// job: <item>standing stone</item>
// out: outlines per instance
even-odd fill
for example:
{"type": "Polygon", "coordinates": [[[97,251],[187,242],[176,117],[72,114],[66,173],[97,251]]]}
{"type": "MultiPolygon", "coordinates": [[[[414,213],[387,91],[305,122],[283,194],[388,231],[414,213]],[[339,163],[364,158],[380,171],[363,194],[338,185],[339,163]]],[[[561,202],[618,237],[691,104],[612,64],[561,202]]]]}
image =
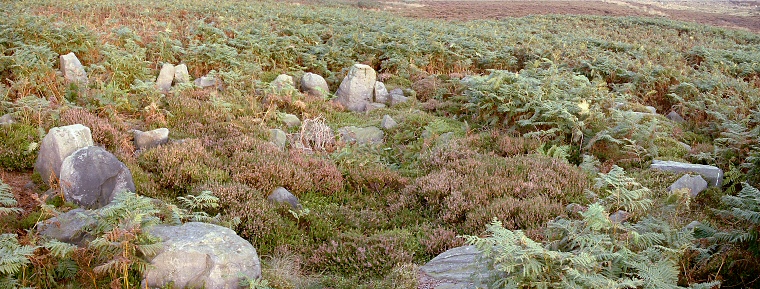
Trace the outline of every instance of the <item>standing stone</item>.
{"type": "Polygon", "coordinates": [[[686,174],[680,178],[668,187],[668,192],[673,192],[677,190],[685,188],[689,190],[691,197],[695,197],[701,192],[708,188],[707,180],[706,182],[700,175],[693,176],[686,174]]]}
{"type": "Polygon", "coordinates": [[[174,65],[168,63],[164,63],[157,78],[156,83],[156,88],[163,93],[167,93],[170,91],[172,83],[174,79],[176,70],[174,65]]]}
{"type": "Polygon", "coordinates": [[[392,106],[396,105],[400,103],[403,103],[408,101],[408,97],[405,97],[404,94],[403,90],[399,88],[396,88],[390,92],[390,105],[392,106]]]}
{"type": "Polygon", "coordinates": [[[685,119],[678,114],[677,112],[673,111],[672,111],[666,115],[666,119],[667,118],[672,121],[679,123],[685,122],[685,119]]]}
{"type": "Polygon", "coordinates": [[[145,132],[138,130],[134,130],[134,141],[136,149],[146,149],[156,147],[160,145],[168,143],[169,130],[166,128],[160,128],[151,131],[145,132]]]}
{"type": "Polygon", "coordinates": [[[76,124],[67,126],[52,128],[44,138],[41,143],[39,153],[35,165],[35,171],[39,173],[43,181],[49,185],[51,177],[56,181],[60,176],[61,165],[64,159],[77,150],[84,147],[92,146],[93,142],[90,129],[80,124],[76,124]]]}
{"type": "Polygon", "coordinates": [[[693,172],[702,175],[709,185],[718,187],[722,186],[723,172],[721,169],[714,166],[702,165],[669,161],[654,160],[651,165],[651,168],[657,170],[684,173],[693,172]]]}
{"type": "Polygon", "coordinates": [[[381,123],[381,128],[385,130],[388,130],[393,128],[397,126],[397,122],[392,118],[388,115],[384,115],[382,120],[381,123]]]}
{"type": "Polygon", "coordinates": [[[293,210],[300,210],[301,208],[299,199],[286,189],[282,187],[277,187],[267,198],[270,202],[279,204],[286,203],[290,205],[293,210]]]}
{"type": "Polygon", "coordinates": [[[279,74],[274,81],[272,81],[270,85],[276,89],[276,91],[288,90],[289,89],[294,89],[294,80],[292,76],[285,74],[279,74]]]}
{"type": "Polygon", "coordinates": [[[65,80],[68,82],[77,82],[84,85],[88,85],[88,80],[87,75],[80,61],[74,53],[71,52],[65,55],[61,55],[59,58],[59,64],[65,80]]]}
{"type": "Polygon", "coordinates": [[[279,129],[270,129],[270,142],[271,142],[277,146],[280,150],[284,150],[286,146],[287,142],[287,134],[283,131],[279,129]]]}
{"type": "Polygon", "coordinates": [[[335,100],[349,110],[357,112],[362,112],[366,110],[366,106],[370,103],[373,97],[375,83],[377,75],[373,68],[367,65],[361,64],[355,64],[343,80],[336,93],[337,98],[335,100]]]}
{"type": "Polygon", "coordinates": [[[475,283],[480,283],[481,280],[488,280],[493,277],[489,274],[487,263],[481,261],[482,255],[478,249],[474,246],[463,246],[448,250],[440,254],[421,267],[420,270],[424,275],[420,283],[437,284],[437,288],[477,288],[475,283]]]}
{"type": "Polygon", "coordinates": [[[135,187],[129,169],[111,153],[100,147],[90,146],[78,150],[67,157],[61,165],[60,180],[61,186],[65,199],[83,207],[96,209],[108,205],[118,193],[126,191],[135,192],[135,187]]]}
{"type": "Polygon", "coordinates": [[[390,103],[391,97],[390,99],[390,94],[385,86],[383,82],[377,81],[375,82],[374,97],[376,98],[373,100],[377,103],[387,104],[390,103]]]}
{"type": "Polygon", "coordinates": [[[372,127],[360,128],[353,126],[339,128],[338,132],[341,136],[342,140],[348,143],[353,142],[360,144],[378,144],[383,142],[384,135],[383,131],[376,127],[372,127]]]}
{"type": "Polygon", "coordinates": [[[328,84],[325,79],[321,76],[317,74],[311,73],[305,73],[301,79],[301,91],[310,95],[321,97],[326,97],[330,93],[328,84]]]}
{"type": "Polygon", "coordinates": [[[162,239],[163,248],[157,255],[150,259],[150,266],[145,273],[144,286],[152,288],[164,288],[170,285],[174,288],[203,288],[226,289],[240,288],[239,283],[240,278],[257,279],[261,277],[261,267],[259,258],[254,247],[247,241],[228,228],[206,223],[192,222],[177,226],[156,226],[150,229],[150,233],[162,239]]]}
{"type": "Polygon", "coordinates": [[[190,80],[190,74],[189,74],[187,66],[184,64],[180,64],[175,67],[174,79],[174,83],[177,84],[188,83],[190,80]]]}

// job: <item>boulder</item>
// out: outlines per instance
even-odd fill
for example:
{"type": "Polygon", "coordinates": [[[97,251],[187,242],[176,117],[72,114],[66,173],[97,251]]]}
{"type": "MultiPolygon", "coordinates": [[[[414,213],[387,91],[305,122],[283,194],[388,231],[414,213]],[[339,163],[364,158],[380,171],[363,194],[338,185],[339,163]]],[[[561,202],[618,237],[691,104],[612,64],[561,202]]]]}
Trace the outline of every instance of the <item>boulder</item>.
{"type": "Polygon", "coordinates": [[[50,179],[57,180],[60,176],[61,165],[65,158],[77,150],[84,147],[92,146],[93,142],[90,129],[80,124],[76,124],[67,126],[52,128],[44,138],[41,143],[37,159],[34,167],[36,172],[38,172],[45,183],[49,184],[50,179]]]}
{"type": "Polygon", "coordinates": [[[680,123],[685,122],[685,119],[678,114],[677,112],[673,111],[672,111],[666,115],[666,119],[667,118],[672,121],[680,123]]]}
{"type": "Polygon", "coordinates": [[[668,192],[673,192],[677,190],[685,188],[689,190],[691,197],[695,197],[701,192],[708,188],[707,180],[706,182],[700,175],[693,176],[686,174],[680,178],[668,187],[668,192]]]}
{"type": "Polygon", "coordinates": [[[375,82],[374,95],[374,102],[379,103],[385,104],[389,104],[391,99],[390,94],[385,86],[383,82],[377,81],[375,82]]]}
{"type": "Polygon", "coordinates": [[[83,66],[80,61],[74,53],[70,52],[69,54],[59,56],[59,65],[64,78],[68,82],[77,82],[84,85],[88,85],[88,78],[83,66]]]}
{"type": "Polygon", "coordinates": [[[207,223],[192,222],[177,226],[156,226],[150,229],[150,233],[161,238],[163,247],[157,255],[150,259],[150,266],[145,273],[144,287],[157,288],[165,288],[169,286],[176,288],[208,288],[223,289],[240,288],[239,282],[241,278],[257,279],[261,277],[261,267],[259,258],[255,249],[249,242],[240,237],[233,231],[227,228],[207,223]]]}
{"type": "Polygon", "coordinates": [[[187,83],[190,81],[190,74],[189,74],[187,66],[184,64],[180,64],[175,67],[174,80],[174,84],[178,84],[187,83]]]}
{"type": "Polygon", "coordinates": [[[376,127],[372,127],[360,128],[353,126],[349,126],[338,129],[338,133],[339,133],[343,141],[349,143],[354,142],[358,144],[378,144],[383,142],[384,135],[383,131],[376,127]]]}
{"type": "Polygon", "coordinates": [[[145,132],[138,130],[133,130],[134,136],[134,141],[135,145],[138,150],[152,148],[167,143],[169,139],[169,131],[166,127],[157,129],[145,132]]]}
{"type": "Polygon", "coordinates": [[[90,146],[77,150],[66,158],[61,165],[60,178],[60,184],[66,201],[70,201],[80,206],[93,209],[105,206],[111,202],[117,193],[128,191],[135,192],[135,187],[129,169],[111,153],[100,147],[90,146]]]}
{"type": "Polygon", "coordinates": [[[403,103],[408,101],[408,97],[405,97],[404,94],[403,90],[399,88],[398,88],[391,91],[389,96],[390,100],[390,105],[393,106],[398,104],[403,103]]]}
{"type": "Polygon", "coordinates": [[[279,129],[270,129],[270,141],[282,150],[284,150],[286,146],[287,142],[287,134],[283,131],[279,129]]]}
{"type": "Polygon", "coordinates": [[[340,85],[336,93],[337,98],[335,100],[349,110],[357,112],[362,112],[366,110],[366,106],[370,103],[373,97],[375,83],[377,75],[373,68],[367,65],[361,64],[355,64],[343,80],[340,85]]]}
{"type": "Polygon", "coordinates": [[[423,280],[419,283],[437,284],[435,288],[476,288],[476,284],[480,284],[482,280],[488,280],[492,278],[487,271],[487,264],[480,260],[482,255],[478,249],[474,246],[463,246],[448,250],[440,254],[424,265],[420,267],[420,271],[424,274],[423,280]]]}
{"type": "Polygon", "coordinates": [[[301,91],[310,95],[321,97],[325,97],[329,95],[330,92],[329,87],[325,79],[321,76],[317,74],[311,73],[307,73],[302,76],[300,85],[301,91]]]}
{"type": "Polygon", "coordinates": [[[167,93],[170,91],[175,75],[176,70],[175,66],[169,63],[164,63],[156,80],[156,88],[163,93],[167,93]]]}
{"type": "Polygon", "coordinates": [[[0,125],[10,125],[16,123],[15,119],[13,118],[12,114],[6,114],[1,117],[0,118],[0,125]]]}
{"type": "Polygon", "coordinates": [[[381,123],[381,128],[385,130],[388,130],[393,128],[397,126],[398,125],[396,121],[391,117],[388,115],[384,115],[382,120],[381,123]]]}
{"type": "Polygon", "coordinates": [[[55,239],[62,242],[83,246],[94,238],[88,234],[86,229],[96,224],[95,211],[78,208],[43,221],[37,224],[37,228],[41,235],[48,238],[55,239]]]}
{"type": "Polygon", "coordinates": [[[282,113],[278,115],[280,120],[281,121],[289,128],[293,127],[297,127],[301,125],[301,121],[300,120],[296,115],[284,113],[282,113]]]}
{"type": "Polygon", "coordinates": [[[293,210],[301,210],[301,207],[299,199],[286,189],[282,187],[277,187],[267,198],[269,202],[280,204],[286,203],[290,205],[293,210]]]}
{"type": "Polygon", "coordinates": [[[722,186],[723,172],[721,169],[714,166],[702,165],[669,161],[654,160],[651,165],[651,169],[681,173],[696,173],[702,175],[707,182],[709,186],[714,186],[718,187],[722,186]]]}
{"type": "Polygon", "coordinates": [[[279,74],[270,84],[270,86],[274,88],[277,91],[287,90],[291,90],[295,88],[295,83],[293,77],[289,75],[285,74],[279,74]]]}

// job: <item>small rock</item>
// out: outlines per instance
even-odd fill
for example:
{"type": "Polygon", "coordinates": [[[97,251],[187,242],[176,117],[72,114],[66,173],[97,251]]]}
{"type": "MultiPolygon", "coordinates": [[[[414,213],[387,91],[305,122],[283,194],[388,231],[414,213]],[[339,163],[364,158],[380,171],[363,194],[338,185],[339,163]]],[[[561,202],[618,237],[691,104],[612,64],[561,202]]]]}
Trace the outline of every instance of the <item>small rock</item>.
{"type": "Polygon", "coordinates": [[[190,74],[189,74],[187,66],[184,64],[180,64],[175,67],[174,79],[174,83],[177,84],[188,83],[190,80],[190,74]]]}
{"type": "Polygon", "coordinates": [[[397,126],[398,125],[396,121],[388,115],[384,115],[382,120],[381,123],[381,128],[385,130],[388,130],[393,128],[397,126]]]}
{"type": "Polygon", "coordinates": [[[286,146],[287,142],[287,134],[283,131],[279,129],[270,129],[270,142],[274,143],[276,146],[282,150],[284,150],[286,146]]]}
{"type": "Polygon", "coordinates": [[[654,114],[658,113],[657,112],[656,108],[652,106],[646,106],[644,107],[649,113],[654,114]]]}
{"type": "Polygon", "coordinates": [[[381,103],[368,103],[366,107],[366,112],[369,112],[373,110],[379,109],[386,108],[386,105],[381,103]]]}
{"type": "Polygon", "coordinates": [[[481,280],[487,280],[492,278],[488,266],[485,262],[481,261],[482,255],[478,249],[474,246],[463,246],[448,250],[440,254],[424,265],[420,267],[420,271],[434,280],[430,283],[438,284],[436,288],[443,288],[439,286],[448,286],[444,288],[476,288],[475,283],[481,280]]]}
{"type": "Polygon", "coordinates": [[[677,190],[687,188],[690,192],[690,196],[695,197],[701,192],[708,188],[707,180],[706,182],[700,175],[693,176],[686,174],[680,178],[668,187],[668,191],[672,192],[677,190]]]}
{"type": "Polygon", "coordinates": [[[300,126],[301,122],[300,120],[296,115],[284,113],[282,113],[278,115],[281,122],[282,121],[288,128],[295,127],[296,127],[300,126]]]}
{"type": "Polygon", "coordinates": [[[714,186],[718,187],[722,186],[723,172],[721,169],[714,166],[702,165],[669,161],[654,160],[651,165],[651,168],[657,170],[684,173],[689,173],[687,172],[696,173],[702,175],[707,182],[709,186],[714,186]]]}
{"type": "Polygon", "coordinates": [[[301,79],[301,88],[302,92],[315,96],[321,97],[325,97],[329,95],[330,91],[327,83],[323,77],[317,74],[311,73],[305,73],[301,79]]]}
{"type": "Polygon", "coordinates": [[[86,229],[96,224],[95,213],[94,211],[78,208],[38,223],[37,228],[41,235],[45,237],[55,239],[62,242],[82,246],[95,238],[87,233],[86,229]]]}
{"type": "Polygon", "coordinates": [[[87,208],[98,208],[108,205],[118,193],[126,191],[135,192],[135,187],[129,169],[111,153],[100,147],[94,146],[79,149],[70,155],[63,162],[60,170],[60,182],[65,200],[87,208]]]}
{"type": "Polygon", "coordinates": [[[374,95],[374,102],[379,103],[386,104],[390,103],[390,94],[385,86],[383,82],[377,81],[375,82],[374,95]]]}
{"type": "Polygon", "coordinates": [[[399,88],[395,89],[390,92],[390,106],[394,106],[398,104],[403,103],[408,101],[408,97],[405,97],[404,94],[403,90],[399,88]]]}
{"type": "Polygon", "coordinates": [[[277,187],[267,198],[270,202],[279,204],[286,203],[290,205],[292,209],[300,211],[301,207],[299,199],[286,189],[282,187],[277,187]]]}
{"type": "Polygon", "coordinates": [[[340,85],[336,93],[335,101],[339,103],[349,110],[356,112],[364,112],[367,106],[373,98],[374,88],[377,76],[375,70],[370,66],[362,64],[355,64],[343,80],[340,85]]]}
{"type": "Polygon", "coordinates": [[[71,52],[65,55],[61,55],[59,58],[59,63],[64,79],[68,82],[77,82],[81,84],[88,85],[88,78],[83,66],[80,61],[74,53],[71,52]]]}
{"type": "Polygon", "coordinates": [[[276,89],[276,91],[291,90],[295,88],[295,83],[293,77],[289,75],[285,74],[280,74],[270,84],[272,87],[276,89]]]}
{"type": "Polygon", "coordinates": [[[666,119],[667,118],[672,121],[679,123],[685,122],[685,118],[684,120],[677,112],[673,111],[672,111],[666,115],[666,119]]]}
{"type": "Polygon", "coordinates": [[[1,117],[0,118],[0,125],[10,125],[16,123],[15,119],[13,118],[12,114],[6,114],[1,117]]]}
{"type": "Polygon", "coordinates": [[[218,88],[222,87],[220,82],[216,77],[206,75],[208,76],[203,76],[199,78],[195,79],[194,84],[199,87],[204,88],[205,88],[214,86],[218,88]]]}
{"type": "Polygon", "coordinates": [[[566,212],[573,214],[581,213],[586,211],[587,209],[587,207],[581,205],[576,203],[571,203],[566,206],[566,212]]]}
{"type": "Polygon", "coordinates": [[[174,65],[168,63],[164,63],[156,80],[156,88],[163,93],[167,93],[170,91],[172,83],[174,79],[176,70],[174,65]]]}
{"type": "Polygon", "coordinates": [[[60,176],[61,165],[65,158],[77,150],[84,147],[92,146],[93,142],[90,129],[80,124],[76,124],[67,126],[52,128],[44,138],[41,143],[37,159],[34,167],[36,172],[38,172],[45,183],[49,185],[50,179],[58,180],[60,176]]]}
{"type": "Polygon", "coordinates": [[[156,147],[160,145],[168,143],[169,130],[166,128],[160,128],[147,132],[143,132],[139,130],[134,130],[134,141],[135,145],[138,150],[151,148],[156,147]]]}
{"type": "Polygon", "coordinates": [[[626,221],[626,220],[630,218],[631,214],[625,211],[621,210],[619,210],[609,216],[610,221],[614,223],[622,223],[626,221]]]}
{"type": "Polygon", "coordinates": [[[384,135],[383,131],[376,127],[372,127],[360,128],[353,126],[339,128],[338,132],[343,140],[348,143],[355,142],[359,144],[378,144],[383,142],[384,135]]]}
{"type": "Polygon", "coordinates": [[[683,147],[683,148],[689,152],[692,150],[692,147],[689,145],[685,143],[681,142],[678,143],[683,147]]]}
{"type": "Polygon", "coordinates": [[[693,230],[695,229],[702,224],[698,221],[692,221],[683,228],[689,230],[693,230]]]}

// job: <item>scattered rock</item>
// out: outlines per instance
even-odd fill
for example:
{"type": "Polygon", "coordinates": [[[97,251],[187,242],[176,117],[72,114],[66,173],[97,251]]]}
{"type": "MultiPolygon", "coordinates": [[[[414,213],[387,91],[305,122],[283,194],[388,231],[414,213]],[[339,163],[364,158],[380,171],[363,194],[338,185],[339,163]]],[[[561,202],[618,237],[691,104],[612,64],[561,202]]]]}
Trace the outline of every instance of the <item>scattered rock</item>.
{"type": "Polygon", "coordinates": [[[672,121],[680,123],[685,122],[685,119],[680,116],[677,112],[673,111],[672,111],[666,115],[666,119],[667,118],[672,121]]]}
{"type": "Polygon", "coordinates": [[[286,189],[282,187],[277,187],[267,198],[270,202],[279,204],[286,203],[290,205],[292,209],[300,211],[301,207],[299,199],[286,189]]]}
{"type": "Polygon", "coordinates": [[[215,87],[219,88],[221,87],[221,83],[215,76],[211,76],[207,75],[208,76],[203,76],[199,78],[195,79],[194,84],[199,87],[204,88],[211,87],[215,87]]]}
{"type": "Polygon", "coordinates": [[[610,221],[614,223],[622,223],[626,221],[626,220],[630,218],[631,214],[625,211],[621,210],[619,210],[609,216],[610,221]]]}
{"type": "Polygon", "coordinates": [[[301,122],[299,118],[296,115],[284,113],[280,113],[282,114],[278,114],[280,121],[282,121],[288,128],[300,126],[301,122]]]}
{"type": "Polygon", "coordinates": [[[587,209],[587,207],[581,205],[576,203],[571,203],[566,206],[566,212],[573,214],[578,214],[586,211],[587,209]]]}
{"type": "Polygon", "coordinates": [[[72,52],[65,55],[61,55],[59,58],[59,65],[63,75],[64,79],[68,82],[77,82],[86,85],[88,84],[88,78],[83,66],[80,61],[74,53],[72,52]]]}
{"type": "Polygon", "coordinates": [[[480,251],[473,246],[463,246],[448,250],[440,254],[420,268],[421,272],[433,279],[431,283],[437,284],[436,288],[476,288],[475,284],[482,280],[487,280],[493,278],[488,274],[487,264],[480,261],[481,255],[480,251]]]}
{"type": "Polygon", "coordinates": [[[398,125],[396,121],[388,115],[384,115],[382,120],[381,123],[381,128],[385,130],[388,130],[393,128],[397,126],[398,125]]]}
{"type": "Polygon", "coordinates": [[[706,182],[700,175],[693,176],[686,174],[680,178],[668,187],[668,192],[673,192],[677,190],[687,188],[690,192],[690,196],[695,197],[701,192],[708,188],[707,180],[706,182]]]}
{"type": "Polygon", "coordinates": [[[172,83],[175,77],[175,73],[176,71],[175,66],[169,63],[164,63],[156,80],[156,88],[163,93],[167,93],[170,91],[172,83]]]}
{"type": "Polygon", "coordinates": [[[366,107],[366,112],[369,112],[373,110],[379,109],[386,108],[386,105],[381,103],[368,103],[366,107]]]}
{"type": "Polygon", "coordinates": [[[178,226],[155,226],[149,230],[155,236],[162,238],[163,249],[154,257],[150,259],[150,266],[145,273],[144,286],[152,288],[164,288],[171,285],[175,288],[207,288],[226,289],[239,288],[239,281],[241,277],[256,279],[261,278],[261,271],[260,260],[254,247],[247,241],[240,237],[233,231],[227,228],[211,224],[195,222],[191,222],[178,226]]]}
{"type": "Polygon", "coordinates": [[[689,145],[685,143],[681,142],[678,143],[683,147],[683,148],[689,152],[692,150],[692,147],[689,145]]]}
{"type": "Polygon", "coordinates": [[[86,228],[93,226],[96,222],[94,211],[78,208],[38,223],[37,227],[41,235],[50,238],[63,242],[83,246],[94,238],[86,232],[86,228]]]}
{"type": "Polygon", "coordinates": [[[187,83],[190,81],[190,74],[189,74],[187,66],[184,64],[180,64],[175,67],[174,80],[174,84],[178,84],[187,83]]]}
{"type": "Polygon", "coordinates": [[[723,172],[721,169],[714,166],[702,165],[669,161],[654,160],[650,168],[658,170],[682,173],[689,173],[687,172],[696,173],[702,175],[707,182],[709,186],[714,186],[718,187],[722,186],[723,172]]]}
{"type": "Polygon", "coordinates": [[[657,112],[656,108],[652,106],[645,106],[644,109],[651,114],[656,114],[657,112]]]}
{"type": "Polygon", "coordinates": [[[379,103],[386,104],[390,103],[390,94],[385,86],[383,82],[377,81],[375,82],[374,95],[374,102],[379,103]]]}
{"type": "Polygon", "coordinates": [[[285,74],[280,74],[269,84],[278,91],[287,90],[291,90],[295,88],[295,83],[293,77],[289,75],[285,74]]]}
{"type": "Polygon", "coordinates": [[[353,142],[360,144],[378,144],[383,142],[384,135],[383,131],[376,127],[370,127],[360,128],[353,126],[339,128],[338,132],[341,136],[342,140],[348,143],[353,142]]]}
{"type": "Polygon", "coordinates": [[[311,73],[307,73],[302,76],[301,81],[301,88],[302,92],[315,96],[322,97],[328,96],[330,92],[329,87],[327,83],[323,77],[317,74],[311,73]]]}
{"type": "Polygon", "coordinates": [[[697,228],[697,227],[701,225],[701,222],[697,221],[692,221],[684,227],[684,229],[689,230],[693,230],[697,228]]]}
{"type": "Polygon", "coordinates": [[[152,148],[167,143],[169,139],[169,130],[166,128],[161,128],[153,130],[147,132],[143,132],[139,130],[133,130],[134,137],[134,141],[135,145],[138,150],[152,148]]]}
{"type": "Polygon", "coordinates": [[[92,146],[93,142],[90,129],[80,124],[76,124],[67,126],[52,128],[44,138],[41,143],[38,156],[34,167],[35,171],[39,173],[45,183],[49,185],[50,179],[58,180],[60,176],[61,165],[65,158],[77,150],[84,147],[92,146]]]}
{"type": "Polygon", "coordinates": [[[349,110],[357,112],[362,112],[366,110],[366,106],[373,99],[374,87],[376,80],[376,73],[372,67],[362,64],[355,64],[343,80],[336,93],[337,98],[335,100],[349,110]]]}
{"type": "Polygon", "coordinates": [[[0,125],[10,125],[16,123],[15,119],[13,118],[12,114],[6,114],[1,117],[0,118],[0,125]]]}
{"type": "Polygon", "coordinates": [[[403,103],[408,101],[408,97],[405,97],[404,94],[403,90],[399,88],[395,89],[390,92],[390,105],[393,106],[398,104],[403,103]]]}
{"type": "Polygon", "coordinates": [[[70,155],[63,162],[60,170],[60,182],[65,200],[87,208],[99,208],[105,206],[111,202],[117,193],[128,191],[135,192],[135,187],[129,169],[111,153],[100,147],[94,146],[79,149],[70,155]]]}
{"type": "Polygon", "coordinates": [[[287,134],[283,131],[279,129],[270,129],[270,141],[282,150],[284,150],[286,146],[287,142],[287,134]]]}

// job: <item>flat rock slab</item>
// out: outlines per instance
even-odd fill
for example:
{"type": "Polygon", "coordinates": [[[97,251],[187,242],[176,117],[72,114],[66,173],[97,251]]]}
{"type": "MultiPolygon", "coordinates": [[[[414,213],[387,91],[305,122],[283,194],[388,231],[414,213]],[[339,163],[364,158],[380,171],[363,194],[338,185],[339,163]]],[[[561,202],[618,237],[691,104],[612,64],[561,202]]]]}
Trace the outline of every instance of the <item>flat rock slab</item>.
{"type": "Polygon", "coordinates": [[[117,194],[126,191],[135,192],[135,187],[129,169],[111,153],[100,147],[92,146],[77,150],[66,158],[61,165],[60,181],[65,199],[83,207],[94,209],[100,208],[109,204],[117,194]]]}
{"type": "Polygon", "coordinates": [[[37,226],[38,230],[42,236],[63,242],[81,246],[94,239],[85,229],[96,224],[95,211],[78,208],[41,222],[37,226]]]}
{"type": "Polygon", "coordinates": [[[463,246],[448,250],[440,254],[420,268],[420,271],[430,278],[425,282],[437,284],[434,288],[476,288],[475,284],[482,280],[490,279],[490,275],[487,274],[487,265],[479,260],[482,256],[479,250],[473,246],[463,246]]]}
{"type": "Polygon", "coordinates": [[[707,181],[703,179],[700,175],[693,176],[686,174],[680,178],[668,187],[668,191],[671,192],[681,189],[688,189],[691,197],[696,197],[701,192],[707,189],[708,185],[707,181]]]}
{"type": "Polygon", "coordinates": [[[684,173],[696,173],[702,175],[709,185],[718,187],[722,186],[723,172],[721,169],[714,166],[702,165],[669,161],[654,160],[652,163],[651,168],[657,170],[684,173]]]}
{"type": "Polygon", "coordinates": [[[50,178],[57,180],[60,176],[61,165],[65,158],[77,150],[84,147],[92,146],[93,142],[90,129],[80,124],[76,124],[67,126],[52,128],[44,138],[43,138],[35,165],[35,169],[40,175],[45,183],[49,183],[50,178]]]}

